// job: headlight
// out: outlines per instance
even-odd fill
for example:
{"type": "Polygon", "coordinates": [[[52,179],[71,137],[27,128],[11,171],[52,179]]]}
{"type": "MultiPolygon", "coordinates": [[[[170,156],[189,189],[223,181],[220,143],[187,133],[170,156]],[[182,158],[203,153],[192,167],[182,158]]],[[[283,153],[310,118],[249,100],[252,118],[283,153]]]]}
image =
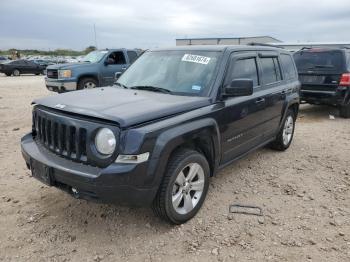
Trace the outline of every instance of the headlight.
{"type": "Polygon", "coordinates": [[[111,155],[115,151],[116,145],[116,139],[114,134],[110,129],[106,128],[101,128],[97,133],[95,137],[95,145],[98,152],[104,155],[111,155]]]}
{"type": "Polygon", "coordinates": [[[59,78],[70,78],[72,76],[71,71],[72,70],[59,70],[59,78]]]}

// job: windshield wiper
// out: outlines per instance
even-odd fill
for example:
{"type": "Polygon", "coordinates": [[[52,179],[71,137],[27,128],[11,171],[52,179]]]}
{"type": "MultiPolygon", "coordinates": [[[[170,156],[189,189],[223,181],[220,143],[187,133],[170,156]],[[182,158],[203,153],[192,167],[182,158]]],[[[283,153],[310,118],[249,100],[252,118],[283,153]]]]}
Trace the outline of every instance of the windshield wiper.
{"type": "Polygon", "coordinates": [[[145,90],[156,92],[166,93],[168,94],[172,93],[172,91],[164,88],[152,86],[132,86],[134,87],[130,87],[130,89],[145,90]]]}
{"type": "Polygon", "coordinates": [[[128,87],[118,82],[114,82],[114,85],[117,85],[123,88],[127,89],[128,87]]]}
{"type": "Polygon", "coordinates": [[[309,69],[316,68],[334,68],[334,66],[332,65],[314,65],[311,67],[309,67],[309,69]]]}

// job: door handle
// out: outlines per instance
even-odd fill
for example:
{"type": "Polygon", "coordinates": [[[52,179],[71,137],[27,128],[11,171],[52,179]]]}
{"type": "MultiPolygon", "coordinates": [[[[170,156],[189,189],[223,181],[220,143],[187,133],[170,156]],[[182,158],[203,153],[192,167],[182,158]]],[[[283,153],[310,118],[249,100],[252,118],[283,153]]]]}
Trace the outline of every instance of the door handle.
{"type": "Polygon", "coordinates": [[[123,67],[120,69],[125,70],[127,69],[127,67],[123,67]]]}
{"type": "Polygon", "coordinates": [[[264,103],[265,102],[265,98],[259,98],[255,100],[256,105],[257,104],[264,103]]]}

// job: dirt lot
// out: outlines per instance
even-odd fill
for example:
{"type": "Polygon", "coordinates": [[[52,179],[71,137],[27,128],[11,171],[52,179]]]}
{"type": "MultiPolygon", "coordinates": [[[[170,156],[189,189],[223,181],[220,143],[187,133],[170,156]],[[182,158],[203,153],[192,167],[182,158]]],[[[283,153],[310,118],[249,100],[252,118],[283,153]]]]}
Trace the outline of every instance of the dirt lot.
{"type": "Polygon", "coordinates": [[[22,159],[19,142],[21,137],[31,129],[31,101],[35,98],[50,95],[45,89],[43,77],[35,76],[7,77],[0,75],[0,261],[216,261],[350,261],[350,120],[338,118],[336,109],[325,107],[302,106],[297,124],[294,142],[289,150],[283,153],[262,149],[226,168],[211,180],[209,194],[202,209],[193,220],[182,226],[170,226],[157,219],[149,209],[136,209],[91,203],[73,198],[57,189],[44,186],[32,178],[22,159]],[[258,205],[263,209],[264,217],[228,213],[228,206],[233,203],[258,205]],[[330,119],[329,114],[335,115],[335,119],[330,119]]]}

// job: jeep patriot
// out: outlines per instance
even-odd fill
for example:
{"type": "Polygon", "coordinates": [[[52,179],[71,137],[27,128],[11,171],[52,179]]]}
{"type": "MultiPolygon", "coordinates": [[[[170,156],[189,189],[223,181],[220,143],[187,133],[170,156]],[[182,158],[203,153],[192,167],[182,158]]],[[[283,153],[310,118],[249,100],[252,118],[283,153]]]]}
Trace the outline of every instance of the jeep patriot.
{"type": "Polygon", "coordinates": [[[77,91],[39,99],[33,102],[33,120],[32,131],[21,139],[21,145],[24,158],[34,177],[46,184],[64,190],[75,197],[107,203],[126,204],[136,206],[152,206],[156,215],[171,223],[180,224],[194,217],[204,202],[209,187],[209,178],[215,175],[220,169],[256,149],[267,145],[276,150],[285,151],[292,142],[299,105],[299,90],[300,86],[294,61],[290,53],[278,48],[258,46],[192,46],[147,51],[128,68],[117,80],[114,86],[77,91]]]}

